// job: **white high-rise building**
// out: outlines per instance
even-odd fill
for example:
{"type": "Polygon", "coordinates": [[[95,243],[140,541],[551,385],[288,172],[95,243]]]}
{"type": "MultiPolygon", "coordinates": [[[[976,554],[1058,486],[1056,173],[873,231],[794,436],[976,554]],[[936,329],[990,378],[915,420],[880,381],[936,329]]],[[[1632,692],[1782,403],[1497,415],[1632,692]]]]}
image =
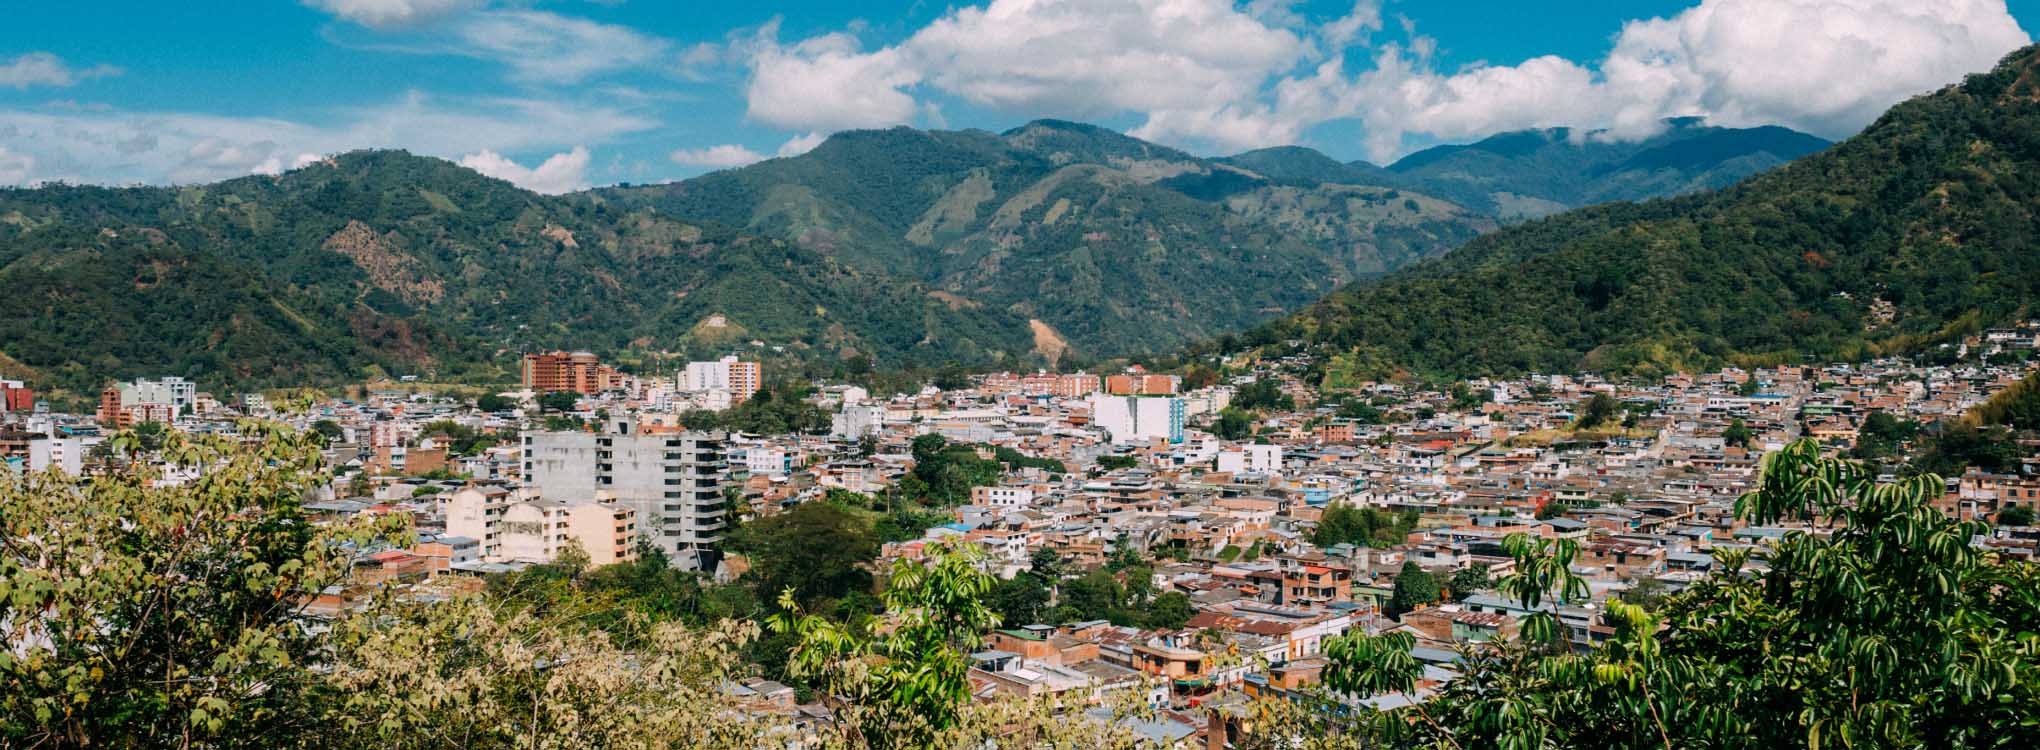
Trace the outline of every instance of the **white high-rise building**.
{"type": "Polygon", "coordinates": [[[723,492],[729,474],[723,433],[689,432],[640,433],[628,420],[616,422],[604,433],[533,431],[522,434],[524,480],[543,497],[559,499],[594,498],[634,509],[637,526],[648,540],[665,551],[675,566],[692,570],[713,570],[719,561],[719,547],[728,510],[723,492]]]}
{"type": "Polygon", "coordinates": [[[196,399],[195,383],[175,376],[156,380],[138,379],[132,383],[120,384],[120,400],[123,407],[130,408],[146,404],[159,404],[171,407],[173,415],[181,416],[190,413],[196,399]]]}
{"type": "MultiPolygon", "coordinates": [[[[689,363],[679,378],[679,390],[696,396],[698,402],[734,405],[742,403],[762,388],[762,373],[759,363],[741,361],[734,354],[715,361],[689,363]]],[[[707,406],[713,410],[720,407],[707,406]]]]}
{"type": "Polygon", "coordinates": [[[858,403],[847,405],[837,414],[832,417],[831,435],[857,441],[869,436],[875,436],[882,432],[887,412],[885,405],[873,403],[858,403]]]}
{"type": "Polygon", "coordinates": [[[1093,424],[1106,431],[1113,443],[1126,443],[1158,439],[1177,445],[1184,440],[1185,403],[1181,398],[1169,397],[1117,396],[1098,394],[1090,397],[1089,402],[1093,424]]]}

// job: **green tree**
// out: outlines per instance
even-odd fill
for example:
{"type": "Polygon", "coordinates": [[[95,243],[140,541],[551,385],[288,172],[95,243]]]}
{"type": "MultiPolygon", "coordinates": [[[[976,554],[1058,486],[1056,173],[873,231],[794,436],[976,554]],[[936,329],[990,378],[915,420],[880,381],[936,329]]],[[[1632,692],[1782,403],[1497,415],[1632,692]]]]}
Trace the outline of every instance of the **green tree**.
{"type": "Polygon", "coordinates": [[[1725,445],[1730,447],[1749,448],[1754,435],[1742,418],[1734,418],[1723,432],[1723,440],[1725,445]]]}
{"type": "MultiPolygon", "coordinates": [[[[0,473],[0,632],[7,644],[0,665],[0,744],[15,747],[251,747],[315,731],[322,721],[311,692],[323,648],[305,604],[349,574],[353,549],[401,541],[406,520],[396,514],[338,526],[314,526],[302,505],[327,478],[317,434],[252,420],[241,422],[238,435],[160,434],[163,459],[207,469],[196,482],[162,485],[141,465],[82,482],[53,474],[0,473]]],[[[123,430],[108,439],[129,453],[140,449],[141,433],[123,430]]]]}
{"type": "Polygon", "coordinates": [[[989,596],[987,605],[999,614],[1001,621],[1009,625],[1023,625],[1041,623],[1048,614],[1051,603],[1052,593],[1042,579],[1034,575],[1022,574],[995,584],[989,596]]]}
{"type": "Polygon", "coordinates": [[[1489,572],[1490,566],[1483,563],[1476,563],[1455,571],[1449,580],[1449,590],[1453,601],[1458,602],[1483,589],[1490,588],[1493,584],[1489,572]]]}
{"type": "Polygon", "coordinates": [[[1188,596],[1181,592],[1171,591],[1157,596],[1145,609],[1144,623],[1147,628],[1161,630],[1173,630],[1182,628],[1195,614],[1194,608],[1188,596]]]}
{"type": "Polygon", "coordinates": [[[1051,585],[1061,581],[1068,573],[1068,566],[1060,554],[1051,548],[1045,546],[1034,549],[1030,554],[1030,565],[1028,573],[1051,585]]]}
{"type": "Polygon", "coordinates": [[[1910,421],[1902,421],[1881,409],[1868,414],[1858,428],[1857,440],[1849,452],[1850,457],[1860,459],[1876,459],[1896,455],[1904,443],[1912,439],[1918,429],[1918,425],[1910,421]]]}
{"type": "Polygon", "coordinates": [[[1237,440],[1249,436],[1252,432],[1252,420],[1247,414],[1237,409],[1229,407],[1221,411],[1217,420],[1213,422],[1212,433],[1219,438],[1230,440],[1237,440]]]}
{"type": "Polygon", "coordinates": [[[2033,526],[2035,519],[2035,512],[2031,505],[2011,505],[1998,512],[1995,520],[1999,526],[2033,526]]]}
{"type": "Polygon", "coordinates": [[[1609,394],[1597,392],[1582,404],[1579,414],[1574,423],[1575,428],[1581,430],[1590,430],[1599,428],[1609,423],[1619,408],[1618,402],[1609,394]]]}
{"type": "Polygon", "coordinates": [[[1292,411],[1296,408],[1294,398],[1281,390],[1279,382],[1275,378],[1262,377],[1240,388],[1230,401],[1230,407],[1248,411],[1292,411]]]}
{"type": "Polygon", "coordinates": [[[813,609],[826,600],[838,599],[854,591],[869,591],[873,579],[865,567],[876,558],[881,545],[866,519],[827,502],[808,502],[778,514],[751,521],[727,537],[728,548],[749,558],[751,566],[748,575],[762,592],[789,591],[800,606],[813,609]]]}
{"type": "Polygon", "coordinates": [[[1096,462],[1099,468],[1108,471],[1131,469],[1138,465],[1138,458],[1134,456],[1114,455],[1102,455],[1097,458],[1096,462]]]}
{"type": "Polygon", "coordinates": [[[1118,579],[1109,570],[1095,569],[1083,575],[1066,581],[1060,587],[1059,606],[1069,608],[1069,621],[1112,620],[1123,613],[1126,600],[1125,590],[1118,579]]]}
{"type": "Polygon", "coordinates": [[[321,419],[313,422],[312,429],[326,441],[330,442],[338,439],[343,436],[345,430],[336,422],[329,419],[321,419]]]}
{"type": "Polygon", "coordinates": [[[1420,567],[1414,560],[1404,562],[1395,580],[1388,606],[1388,612],[1393,615],[1399,615],[1423,605],[1438,601],[1440,597],[1440,587],[1434,576],[1420,567]]]}
{"type": "Polygon", "coordinates": [[[541,409],[547,412],[569,412],[574,410],[578,405],[580,394],[569,391],[554,391],[541,394],[537,397],[537,402],[541,409]]]}
{"type": "Polygon", "coordinates": [[[1000,624],[999,615],[984,604],[995,580],[978,568],[983,556],[974,547],[933,548],[929,562],[899,560],[890,571],[881,624],[860,632],[828,619],[800,614],[792,591],[781,594],[781,612],[768,620],[769,629],[798,636],[790,663],[793,674],[819,681],[831,693],[848,699],[842,709],[867,746],[879,749],[935,747],[937,737],[957,728],[971,693],[968,655],[982,643],[982,634],[1000,624]]]}
{"type": "Polygon", "coordinates": [[[477,397],[475,401],[475,406],[477,410],[490,413],[508,411],[516,407],[516,402],[495,392],[486,392],[477,397]]]}

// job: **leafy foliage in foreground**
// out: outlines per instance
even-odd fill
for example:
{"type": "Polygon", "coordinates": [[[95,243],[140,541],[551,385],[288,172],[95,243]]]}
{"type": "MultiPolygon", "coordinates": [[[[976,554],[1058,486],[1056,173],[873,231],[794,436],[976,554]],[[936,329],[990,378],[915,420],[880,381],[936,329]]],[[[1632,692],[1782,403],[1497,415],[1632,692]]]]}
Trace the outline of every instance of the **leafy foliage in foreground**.
{"type": "Polygon", "coordinates": [[[1913,351],[1923,344],[2028,312],[2028,301],[2040,296],[2040,208],[2040,48],[2027,48],[1964,83],[1897,105],[1862,133],[1840,144],[1717,193],[1637,204],[1615,204],[1575,211],[1483,236],[1444,257],[1341,292],[1301,313],[1249,333],[1241,343],[1257,347],[1299,338],[1337,355],[1333,370],[1377,377],[1403,372],[1455,376],[1589,369],[1645,375],[1721,365],[1842,359],[1913,351]]]}
{"type": "MultiPolygon", "coordinates": [[[[321,478],[318,435],[251,421],[241,425],[254,447],[225,436],[163,435],[163,456],[174,465],[209,467],[204,477],[187,485],[157,487],[148,464],[78,483],[61,474],[0,475],[0,638],[9,645],[0,655],[0,744],[23,747],[152,746],[249,746],[274,733],[310,732],[322,720],[303,670],[319,657],[323,642],[308,626],[304,604],[348,573],[353,547],[388,537],[389,526],[314,527],[307,521],[301,499],[321,478]]],[[[140,447],[133,431],[110,439],[123,452],[140,447]]]]}
{"type": "MultiPolygon", "coordinates": [[[[1968,542],[1988,529],[1981,522],[1951,522],[1929,504],[1944,487],[1933,475],[1880,485],[1871,464],[1822,457],[1818,445],[1803,440],[1765,458],[1761,487],[1738,500],[1737,513],[1752,524],[1813,520],[1819,533],[1795,532],[1755,560],[1747,551],[1719,551],[1717,571],[1651,610],[1617,600],[1607,606],[1614,637],[1587,653],[1574,653],[1557,641],[1556,621],[1542,612],[1525,620],[1522,639],[1493,652],[1468,652],[1463,674],[1425,703],[1359,720],[1398,745],[1415,747],[1718,748],[1833,747],[1894,748],[2023,748],[2040,741],[2040,618],[2040,565],[1997,559],[1968,542]]],[[[1328,685],[1365,695],[1413,691],[1418,670],[1407,637],[1350,638],[1332,647],[1328,685]]],[[[1570,542],[1534,545],[1519,535],[1509,541],[1519,569],[1498,586],[1505,595],[1536,609],[1540,600],[1575,600],[1584,587],[1567,569],[1570,542]]]]}

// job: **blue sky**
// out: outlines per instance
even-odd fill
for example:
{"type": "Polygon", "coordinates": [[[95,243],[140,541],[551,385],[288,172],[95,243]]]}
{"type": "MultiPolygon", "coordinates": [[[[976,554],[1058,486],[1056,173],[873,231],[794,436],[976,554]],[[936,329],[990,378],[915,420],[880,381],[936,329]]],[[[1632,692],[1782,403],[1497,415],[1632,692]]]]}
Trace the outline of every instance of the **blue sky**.
{"type": "Polygon", "coordinates": [[[1360,0],[1030,0],[710,3],[637,0],[340,0],[195,2],[16,3],[0,30],[0,182],[191,183],[283,169],[350,148],[393,147],[442,156],[547,193],[618,182],[658,182],[803,150],[837,129],[895,125],[1002,130],[1041,116],[1090,121],[1208,155],[1297,142],[1345,159],[1390,160],[1416,148],[1526,127],[1561,125],[1609,129],[1612,138],[1649,133],[1665,116],[1700,115],[1723,125],[1783,124],[1833,138],[1849,135],[1895,101],[1954,81],[2028,41],[2040,0],[1574,0],[1567,2],[1360,0]]]}

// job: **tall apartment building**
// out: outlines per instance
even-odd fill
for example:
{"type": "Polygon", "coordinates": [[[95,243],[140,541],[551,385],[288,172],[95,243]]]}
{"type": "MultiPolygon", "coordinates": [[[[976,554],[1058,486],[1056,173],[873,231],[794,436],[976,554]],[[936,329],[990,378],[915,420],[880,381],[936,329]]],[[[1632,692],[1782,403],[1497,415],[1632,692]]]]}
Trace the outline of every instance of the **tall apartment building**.
{"type": "Polygon", "coordinates": [[[762,388],[762,370],[759,363],[739,360],[734,354],[716,361],[696,362],[689,363],[680,377],[680,390],[691,393],[727,392],[729,405],[740,404],[762,388]]]}
{"type": "Polygon", "coordinates": [[[883,404],[851,404],[846,406],[837,414],[831,417],[831,435],[856,440],[881,434],[888,411],[883,404]]]}
{"type": "Polygon", "coordinates": [[[729,477],[724,434],[700,432],[641,432],[633,421],[618,419],[600,433],[535,431],[522,433],[523,477],[545,498],[596,498],[635,510],[637,527],[648,540],[665,551],[675,566],[692,570],[713,570],[720,559],[719,548],[728,508],[722,491],[729,477]]]}
{"type": "Polygon", "coordinates": [[[1154,439],[1162,439],[1171,444],[1181,444],[1184,438],[1185,405],[1183,399],[1171,397],[1153,397],[1094,395],[1089,401],[1093,424],[1105,430],[1113,443],[1137,442],[1154,439]]]}
{"type": "Polygon", "coordinates": [[[585,394],[596,394],[619,386],[621,374],[615,369],[602,364],[594,354],[585,351],[565,352],[556,351],[543,353],[529,353],[524,356],[521,371],[523,388],[536,393],[563,391],[585,394]]]}
{"type": "Polygon", "coordinates": [[[1083,398],[1097,392],[1101,389],[1101,380],[1098,375],[1080,372],[1058,376],[1053,387],[1053,395],[1062,398],[1083,398]]]}
{"type": "Polygon", "coordinates": [[[114,383],[102,390],[97,415],[100,424],[124,428],[145,422],[169,423],[179,416],[191,413],[197,399],[195,384],[180,377],[167,377],[159,380],[139,379],[130,383],[114,383]]]}

